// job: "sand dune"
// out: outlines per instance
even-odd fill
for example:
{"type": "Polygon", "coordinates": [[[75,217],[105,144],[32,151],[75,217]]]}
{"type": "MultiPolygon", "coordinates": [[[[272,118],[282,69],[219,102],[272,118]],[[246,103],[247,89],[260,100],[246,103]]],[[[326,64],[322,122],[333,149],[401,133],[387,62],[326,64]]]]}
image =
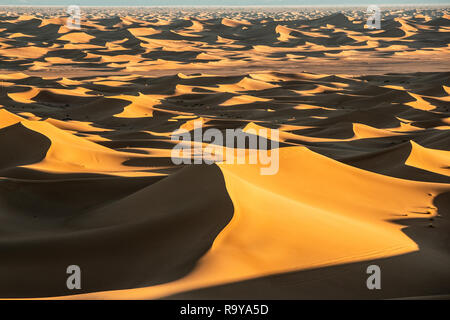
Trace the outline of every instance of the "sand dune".
{"type": "Polygon", "coordinates": [[[220,14],[211,9],[158,9],[115,8],[103,13],[91,7],[80,31],[65,28],[65,16],[55,8],[46,10],[0,8],[0,16],[0,204],[0,298],[105,299],[212,298],[398,298],[448,295],[450,291],[449,211],[450,207],[450,131],[449,8],[386,10],[381,31],[364,28],[365,12],[357,9],[342,10],[270,9],[259,12],[242,9],[226,9],[220,14]],[[192,132],[198,122],[221,131],[239,128],[263,137],[262,129],[279,129],[279,136],[266,135],[280,144],[270,152],[280,156],[277,175],[260,175],[261,164],[175,164],[171,158],[173,131],[183,129],[192,132]],[[366,268],[371,264],[381,265],[383,291],[366,289],[366,268]],[[82,289],[74,291],[66,288],[66,268],[73,263],[82,268],[82,289]]]}
{"type": "Polygon", "coordinates": [[[392,71],[392,65],[406,72],[413,61],[410,56],[420,54],[422,65],[428,71],[446,71],[445,66],[449,54],[448,33],[449,16],[446,9],[429,9],[405,10],[402,15],[387,11],[382,30],[370,30],[364,27],[366,15],[362,10],[347,9],[343,12],[320,10],[293,10],[286,12],[271,8],[259,15],[252,11],[227,9],[221,17],[213,10],[205,10],[203,16],[187,7],[184,19],[178,19],[179,12],[169,9],[150,10],[141,8],[131,19],[127,11],[118,16],[114,11],[99,12],[96,8],[90,8],[90,18],[81,20],[82,30],[72,30],[65,27],[66,17],[57,8],[35,16],[25,8],[28,15],[19,15],[4,8],[3,14],[10,17],[0,23],[1,55],[9,58],[3,61],[2,69],[39,71],[54,74],[70,71],[67,68],[76,66],[78,72],[92,70],[110,72],[147,72],[154,70],[167,71],[171,69],[186,70],[209,70],[217,68],[234,68],[260,70],[271,68],[285,70],[303,70],[305,60],[309,62],[308,71],[330,73],[342,72],[342,60],[353,66],[345,71],[355,74],[387,72],[392,71]],[[63,59],[66,63],[54,63],[37,66],[42,61],[55,58],[63,59]],[[374,67],[367,68],[368,58],[374,67]],[[389,58],[389,66],[382,62],[389,58]]]}

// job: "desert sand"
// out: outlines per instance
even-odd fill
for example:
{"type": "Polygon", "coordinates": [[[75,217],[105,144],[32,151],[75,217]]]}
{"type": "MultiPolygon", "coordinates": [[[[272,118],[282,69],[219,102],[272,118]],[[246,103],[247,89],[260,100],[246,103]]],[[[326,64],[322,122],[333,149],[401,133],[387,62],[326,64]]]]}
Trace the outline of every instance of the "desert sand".
{"type": "Polygon", "coordinates": [[[325,299],[382,299],[443,296],[450,294],[450,9],[445,7],[383,8],[381,30],[367,30],[365,8],[328,9],[298,8],[181,8],[83,8],[80,30],[67,29],[64,8],[1,8],[0,16],[0,298],[103,299],[325,299]],[[258,164],[175,165],[171,158],[171,133],[180,128],[191,129],[194,121],[200,119],[208,128],[279,129],[279,173],[261,176],[258,164]],[[75,264],[82,269],[82,289],[73,291],[66,288],[66,267],[75,264]],[[382,290],[368,290],[366,268],[373,263],[381,267],[382,290]]]}

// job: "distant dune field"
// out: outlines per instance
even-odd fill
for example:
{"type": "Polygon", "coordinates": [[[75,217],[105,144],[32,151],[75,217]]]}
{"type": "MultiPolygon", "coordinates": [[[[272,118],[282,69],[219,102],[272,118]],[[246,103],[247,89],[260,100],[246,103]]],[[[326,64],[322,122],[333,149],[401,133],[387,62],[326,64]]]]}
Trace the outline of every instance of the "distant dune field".
{"type": "Polygon", "coordinates": [[[0,8],[0,298],[121,299],[363,299],[432,297],[450,294],[450,9],[444,7],[382,8],[381,30],[366,28],[366,8],[328,9],[262,8],[231,9],[171,8],[82,8],[81,29],[68,29],[65,8],[0,8]],[[170,135],[179,128],[192,132],[197,120],[208,129],[278,130],[277,140],[280,169],[274,175],[261,175],[261,164],[175,164],[171,156],[175,144],[170,135]],[[66,288],[67,266],[75,264],[82,269],[82,289],[73,291],[66,288]],[[366,267],[374,264],[381,267],[382,290],[368,290],[366,267]]]}

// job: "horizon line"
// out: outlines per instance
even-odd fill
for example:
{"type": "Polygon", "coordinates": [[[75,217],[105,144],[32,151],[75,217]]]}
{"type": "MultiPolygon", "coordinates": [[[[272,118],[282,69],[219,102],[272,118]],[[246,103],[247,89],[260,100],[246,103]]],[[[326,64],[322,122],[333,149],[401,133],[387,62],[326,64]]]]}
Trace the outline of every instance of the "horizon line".
{"type": "MultiPolygon", "coordinates": [[[[122,6],[118,5],[77,5],[80,7],[103,8],[125,8],[129,7],[134,8],[176,8],[180,7],[193,8],[258,8],[262,7],[269,8],[332,8],[340,7],[339,8],[345,7],[346,8],[365,7],[369,6],[366,4],[358,4],[356,5],[126,5],[122,6]]],[[[448,4],[438,3],[434,3],[428,4],[422,3],[424,4],[379,4],[378,7],[396,7],[400,6],[409,7],[414,7],[421,6],[426,7],[433,6],[446,7],[450,7],[450,3],[448,4]]],[[[61,8],[67,7],[70,5],[28,5],[6,4],[0,4],[0,7],[52,7],[61,8]]]]}

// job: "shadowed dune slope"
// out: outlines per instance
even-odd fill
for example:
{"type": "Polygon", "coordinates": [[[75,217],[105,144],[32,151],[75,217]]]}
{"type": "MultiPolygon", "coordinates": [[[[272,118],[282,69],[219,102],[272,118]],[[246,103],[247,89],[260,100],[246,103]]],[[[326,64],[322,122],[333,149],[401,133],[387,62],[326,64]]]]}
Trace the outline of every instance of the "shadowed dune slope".
{"type": "MultiPolygon", "coordinates": [[[[64,270],[76,261],[83,271],[83,291],[93,291],[149,285],[170,281],[183,276],[193,268],[200,257],[208,250],[216,236],[230,220],[233,212],[233,206],[226,192],[222,174],[216,166],[195,166],[181,171],[148,187],[96,210],[87,210],[66,216],[61,211],[59,216],[47,217],[34,217],[2,209],[2,219],[9,226],[10,230],[3,230],[0,242],[2,254],[0,288],[2,297],[27,297],[69,294],[69,290],[60,284],[65,283],[66,275],[64,270]],[[178,207],[180,202],[184,203],[183,208],[178,207]],[[204,197],[197,197],[199,193],[204,197]]],[[[96,186],[108,193],[108,179],[96,186]]]]}

